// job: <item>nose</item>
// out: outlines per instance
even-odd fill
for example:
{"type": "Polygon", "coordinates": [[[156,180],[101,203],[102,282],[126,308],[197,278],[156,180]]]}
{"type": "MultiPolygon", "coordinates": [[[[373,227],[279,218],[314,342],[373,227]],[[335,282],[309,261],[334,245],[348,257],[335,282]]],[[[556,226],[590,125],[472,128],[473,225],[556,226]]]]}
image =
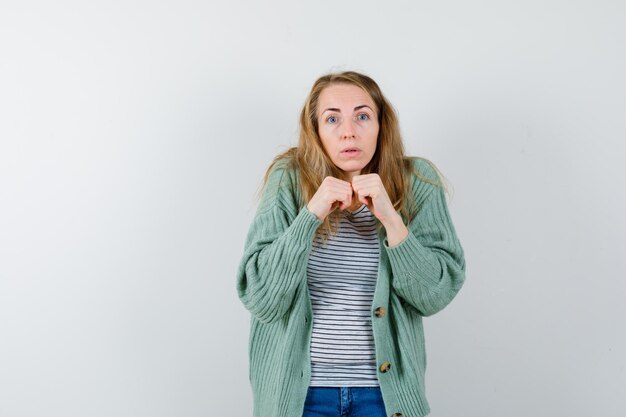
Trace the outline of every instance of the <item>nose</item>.
{"type": "Polygon", "coordinates": [[[343,127],[342,138],[345,139],[355,138],[354,127],[352,121],[347,121],[347,122],[343,124],[343,127]]]}

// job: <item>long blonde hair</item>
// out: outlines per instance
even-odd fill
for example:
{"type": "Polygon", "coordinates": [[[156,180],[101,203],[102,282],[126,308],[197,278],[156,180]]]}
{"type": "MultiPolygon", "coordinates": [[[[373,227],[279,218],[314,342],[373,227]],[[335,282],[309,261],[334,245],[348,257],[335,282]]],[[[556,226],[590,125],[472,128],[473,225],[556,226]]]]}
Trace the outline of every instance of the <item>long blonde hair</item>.
{"type": "MultiPolygon", "coordinates": [[[[300,127],[298,146],[291,148],[275,157],[266,172],[263,183],[265,185],[273,166],[278,162],[284,160],[299,171],[300,202],[301,206],[307,205],[327,175],[346,180],[347,175],[333,163],[325,151],[318,133],[318,103],[321,92],[330,85],[339,84],[349,84],[359,87],[369,94],[377,108],[379,131],[375,153],[370,162],[362,169],[361,174],[378,173],[394,207],[408,223],[416,211],[415,202],[405,197],[408,190],[409,181],[413,172],[421,179],[434,185],[441,185],[423,176],[413,168],[413,157],[406,157],[397,116],[395,111],[374,80],[367,76],[353,71],[344,72],[327,74],[316,80],[311,89],[300,115],[300,127]]],[[[323,221],[318,230],[324,239],[335,232],[340,212],[336,210],[323,221]]],[[[438,172],[436,168],[429,160],[428,163],[438,172]]]]}

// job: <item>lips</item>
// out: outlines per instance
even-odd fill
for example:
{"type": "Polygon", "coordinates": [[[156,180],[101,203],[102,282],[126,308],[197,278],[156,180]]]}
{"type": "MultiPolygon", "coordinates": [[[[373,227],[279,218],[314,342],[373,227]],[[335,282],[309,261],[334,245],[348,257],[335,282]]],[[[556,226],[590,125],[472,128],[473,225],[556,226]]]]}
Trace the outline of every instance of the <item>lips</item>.
{"type": "Polygon", "coordinates": [[[349,154],[356,153],[362,150],[358,149],[360,148],[354,147],[350,147],[346,148],[345,147],[342,151],[341,149],[341,153],[345,153],[349,154]]]}

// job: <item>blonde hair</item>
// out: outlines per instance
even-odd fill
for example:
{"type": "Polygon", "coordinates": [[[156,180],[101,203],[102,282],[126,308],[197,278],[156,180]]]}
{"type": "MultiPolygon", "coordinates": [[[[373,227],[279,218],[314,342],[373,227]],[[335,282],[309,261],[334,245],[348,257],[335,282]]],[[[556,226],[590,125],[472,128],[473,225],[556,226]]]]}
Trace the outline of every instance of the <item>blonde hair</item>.
{"type": "MultiPolygon", "coordinates": [[[[416,212],[415,202],[406,198],[410,179],[413,172],[421,179],[434,185],[441,186],[413,169],[413,157],[406,157],[397,116],[395,111],[374,80],[367,76],[353,71],[346,71],[338,73],[331,73],[318,78],[313,85],[300,114],[299,144],[276,156],[266,172],[263,183],[265,185],[272,169],[277,162],[286,160],[292,168],[299,170],[300,206],[306,205],[316,192],[326,176],[346,179],[347,175],[333,163],[325,151],[318,133],[318,103],[321,92],[327,87],[337,84],[347,84],[359,87],[369,94],[376,106],[379,128],[376,150],[370,162],[362,169],[361,174],[378,173],[394,207],[408,223],[416,212]]],[[[340,215],[339,210],[335,210],[324,221],[318,230],[324,239],[335,232],[340,215]]],[[[426,160],[437,172],[436,168],[430,161],[426,160]]]]}

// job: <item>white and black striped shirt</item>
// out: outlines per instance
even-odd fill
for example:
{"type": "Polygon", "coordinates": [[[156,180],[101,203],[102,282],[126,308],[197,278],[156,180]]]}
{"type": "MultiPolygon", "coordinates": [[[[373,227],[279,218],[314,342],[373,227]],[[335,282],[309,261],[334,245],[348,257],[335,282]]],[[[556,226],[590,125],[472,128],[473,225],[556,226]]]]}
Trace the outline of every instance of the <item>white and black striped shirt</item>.
{"type": "Polygon", "coordinates": [[[311,345],[311,386],[337,387],[341,386],[358,387],[370,387],[379,385],[377,378],[373,334],[371,324],[371,308],[378,273],[379,251],[380,251],[375,218],[364,204],[354,213],[347,212],[342,216],[337,233],[323,244],[319,236],[315,237],[309,259],[307,271],[309,291],[314,315],[311,345]]]}

